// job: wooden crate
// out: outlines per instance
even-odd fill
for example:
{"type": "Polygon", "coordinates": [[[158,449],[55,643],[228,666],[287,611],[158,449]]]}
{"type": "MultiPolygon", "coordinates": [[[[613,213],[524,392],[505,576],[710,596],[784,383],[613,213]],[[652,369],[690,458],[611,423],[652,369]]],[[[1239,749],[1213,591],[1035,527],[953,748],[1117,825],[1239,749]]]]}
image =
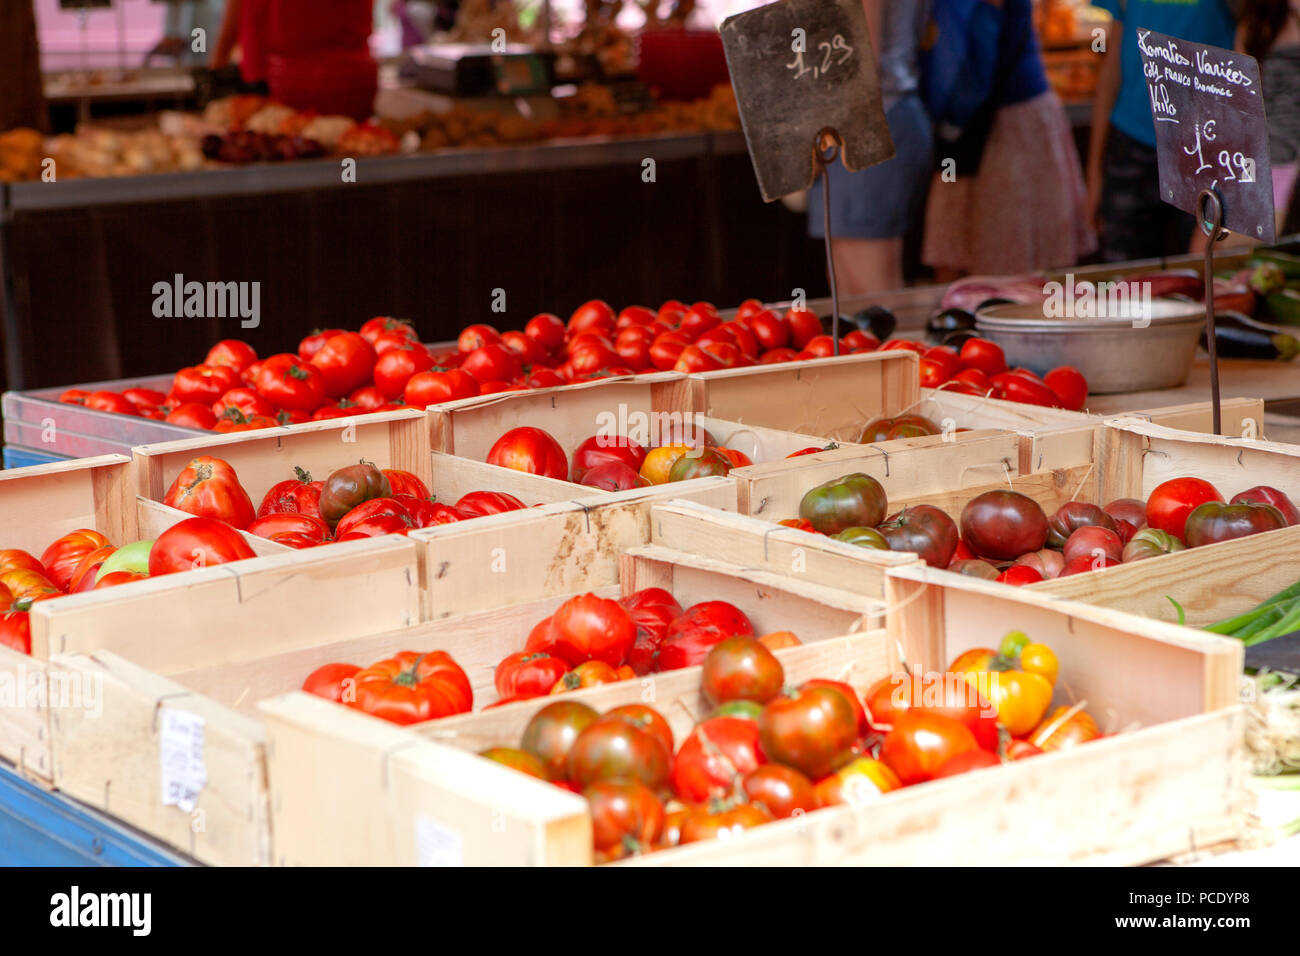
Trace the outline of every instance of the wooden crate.
{"type": "MultiPolygon", "coordinates": [[[[80,603],[81,619],[98,625],[60,644],[47,663],[51,684],[92,689],[96,707],[50,708],[54,787],[208,864],[252,865],[270,863],[270,831],[263,728],[239,693],[219,700],[186,681],[184,674],[238,661],[307,652],[316,644],[358,642],[364,635],[418,626],[420,601],[415,544],[392,536],[338,544],[335,548],[263,558],[140,582],[45,604],[80,603]],[[163,731],[167,710],[203,721],[202,761],[207,779],[192,810],[164,803],[162,796],[163,731]]],[[[300,684],[306,672],[266,673],[265,678],[300,684]]]]}
{"type": "MultiPolygon", "coordinates": [[[[509,429],[525,425],[541,428],[551,434],[570,456],[580,443],[596,434],[627,436],[647,448],[666,443],[675,431],[696,426],[706,429],[722,446],[739,450],[755,461],[779,461],[795,451],[824,446],[831,440],[816,433],[804,433],[735,422],[691,406],[692,393],[687,377],[674,373],[661,373],[628,378],[466,399],[432,407],[428,410],[432,447],[482,463],[497,439],[509,429]]],[[[652,490],[653,497],[694,497],[699,479],[652,490]]],[[[580,492],[588,497],[602,494],[594,488],[580,492]]],[[[732,472],[738,479],[749,471],[743,467],[732,472]]]]}
{"type": "MultiPolygon", "coordinates": [[[[1028,863],[1140,863],[1234,836],[1244,827],[1247,804],[1241,755],[1242,713],[1235,701],[1242,650],[1234,643],[1103,609],[1049,600],[913,565],[891,571],[889,631],[871,631],[778,652],[792,682],[818,676],[842,678],[861,689],[896,669],[899,646],[916,670],[939,667],[963,650],[996,642],[1006,631],[1020,627],[1054,647],[1062,661],[1059,703],[1072,691],[1119,734],[1074,749],[894,792],[864,806],[833,807],[755,829],[736,839],[664,850],[630,862],[648,865],[728,865],[909,864],[941,858],[949,864],[1028,863]]],[[[409,728],[398,728],[299,693],[265,701],[277,863],[349,865],[440,863],[539,865],[589,865],[591,824],[582,799],[472,755],[488,745],[517,746],[523,727],[547,701],[531,701],[409,728]]],[[[653,704],[670,721],[679,742],[707,707],[701,697],[698,668],[691,668],[641,682],[590,688],[574,695],[599,710],[632,702],[653,704]]]]}
{"type": "MultiPolygon", "coordinates": [[[[106,456],[0,471],[0,548],[19,548],[40,557],[47,546],[62,535],[81,528],[96,529],[118,545],[135,539],[137,522],[132,493],[131,459],[118,455],[106,456]]],[[[0,688],[7,684],[5,696],[11,698],[0,705],[0,757],[13,763],[25,775],[48,783],[52,776],[46,663],[8,648],[0,647],[0,688]]]]}
{"type": "MultiPolygon", "coordinates": [[[[920,388],[918,367],[911,353],[889,351],[818,360],[812,362],[757,366],[692,375],[692,406],[713,416],[742,423],[824,436],[843,442],[857,441],[865,424],[875,418],[909,413],[925,415],[949,433],[956,429],[1012,431],[1019,436],[1018,470],[1026,473],[1090,463],[1092,452],[1092,434],[1103,419],[1099,416],[959,394],[948,390],[920,388]]],[[[1208,402],[1132,412],[1156,423],[1184,429],[1209,432],[1212,421],[1208,402]]],[[[1263,401],[1255,399],[1227,399],[1223,404],[1223,431],[1228,434],[1242,434],[1243,423],[1253,420],[1258,434],[1263,422],[1263,401]]]]}
{"type": "MultiPolygon", "coordinates": [[[[204,862],[247,865],[270,862],[271,831],[266,782],[266,738],[255,708],[259,701],[294,690],[311,671],[329,661],[349,661],[365,665],[406,649],[450,651],[470,676],[479,707],[496,699],[492,672],[501,658],[522,647],[531,627],[571,595],[553,597],[430,623],[418,623],[411,617],[416,559],[413,543],[389,538],[354,543],[365,546],[351,560],[370,562],[370,570],[349,582],[356,605],[371,614],[370,629],[337,629],[331,609],[307,602],[264,624],[239,618],[230,625],[210,617],[208,640],[177,641],[155,629],[139,643],[53,656],[48,665],[66,683],[102,686],[100,713],[59,712],[52,721],[55,785],[81,800],[114,815],[204,862]],[[159,779],[161,709],[175,709],[205,720],[205,763],[208,785],[201,791],[195,815],[161,803],[159,779]],[[404,588],[407,601],[391,599],[392,590],[404,588]]],[[[659,548],[643,548],[623,555],[623,590],[655,585],[669,587],[685,605],[707,599],[733,600],[764,630],[795,628],[810,641],[848,631],[880,605],[827,587],[795,590],[795,581],[763,569],[741,569],[659,548]]],[[[597,594],[618,596],[621,585],[593,586],[597,594]]],[[[316,580],[317,591],[333,588],[337,582],[316,580]]]]}

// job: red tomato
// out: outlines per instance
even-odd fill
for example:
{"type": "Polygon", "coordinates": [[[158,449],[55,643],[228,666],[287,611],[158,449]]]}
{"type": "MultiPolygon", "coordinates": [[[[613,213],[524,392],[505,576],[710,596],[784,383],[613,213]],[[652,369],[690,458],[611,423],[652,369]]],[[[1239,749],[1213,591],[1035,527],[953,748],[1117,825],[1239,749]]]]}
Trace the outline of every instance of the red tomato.
{"type": "Polygon", "coordinates": [[[641,730],[651,734],[661,741],[667,753],[671,755],[674,751],[674,737],[669,723],[658,711],[644,704],[628,704],[615,707],[602,716],[602,720],[616,719],[624,721],[641,730]]]}
{"type": "Polygon", "coordinates": [[[792,766],[814,779],[820,779],[851,761],[858,736],[857,717],[853,706],[840,689],[823,686],[807,686],[778,695],[765,706],[757,721],[762,749],[770,760],[792,766]]]}
{"type": "Polygon", "coordinates": [[[978,390],[981,394],[985,394],[993,389],[991,380],[986,373],[978,368],[966,368],[954,375],[950,381],[969,385],[978,390]]]}
{"type": "Polygon", "coordinates": [[[608,303],[601,300],[590,300],[582,305],[571,315],[567,328],[570,337],[585,331],[595,331],[607,336],[612,335],[616,321],[615,313],[608,303]]]}
{"type": "Polygon", "coordinates": [[[270,514],[283,513],[301,513],[320,518],[319,501],[323,482],[312,480],[310,474],[295,466],[295,478],[279,482],[271,487],[264,496],[255,515],[260,518],[270,514]]]}
{"type": "Polygon", "coordinates": [[[486,461],[491,464],[562,480],[568,478],[568,461],[559,443],[548,433],[538,428],[524,426],[505,432],[494,444],[487,455],[486,461]]]}
{"type": "Polygon", "coordinates": [[[815,687],[828,687],[842,693],[848,701],[855,714],[859,737],[865,736],[869,729],[866,711],[861,701],[852,687],[844,682],[818,678],[805,681],[800,685],[800,689],[815,687]]]}
{"type": "Polygon", "coordinates": [[[283,353],[269,358],[262,362],[256,381],[256,389],[274,408],[311,412],[322,404],[325,398],[324,380],[320,370],[293,354],[283,353]]]}
{"type": "MultiPolygon", "coordinates": [[[[71,593],[83,592],[94,588],[96,575],[102,564],[118,549],[110,544],[98,548],[85,554],[77,564],[70,579],[67,590],[71,593]]],[[[0,592],[0,606],[4,603],[3,599],[4,595],[0,592]]]]}
{"type": "Polygon", "coordinates": [[[628,611],[636,628],[636,639],[626,661],[638,675],[644,675],[656,669],[658,651],[671,622],[682,615],[682,608],[669,592],[660,588],[646,588],[622,598],[619,603],[628,611]]]}
{"type": "Polygon", "coordinates": [[[620,359],[635,371],[646,371],[654,367],[650,351],[655,335],[649,328],[642,326],[627,327],[619,332],[614,348],[620,359]]]}
{"type": "Polygon", "coordinates": [[[786,348],[776,349],[765,352],[760,358],[760,364],[774,364],[799,360],[799,354],[792,349],[786,348]]]}
{"type": "Polygon", "coordinates": [[[462,496],[453,507],[463,520],[525,509],[527,506],[517,498],[506,493],[485,491],[475,491],[462,496]]]}
{"type": "Polygon", "coordinates": [[[548,368],[540,368],[532,371],[525,380],[527,386],[531,388],[545,388],[563,386],[566,382],[563,377],[553,370],[548,368]]]}
{"type": "Polygon", "coordinates": [[[915,352],[919,354],[925,351],[925,346],[920,343],[911,340],[903,339],[891,339],[882,346],[882,351],[889,351],[902,350],[915,352]]]}
{"type": "Polygon", "coordinates": [[[392,658],[373,665],[355,674],[356,700],[351,706],[373,716],[399,724],[410,724],[466,712],[472,708],[473,696],[470,683],[464,672],[447,653],[440,651],[421,653],[404,651],[392,658]]]}
{"type": "Polygon", "coordinates": [[[209,366],[224,366],[239,372],[257,361],[257,355],[254,349],[244,341],[227,339],[220,341],[210,349],[202,364],[209,366]]]}
{"type": "Polygon", "coordinates": [[[373,386],[366,386],[355,391],[349,395],[348,400],[358,407],[363,413],[375,411],[385,404],[387,400],[383,393],[373,386]]]}
{"type": "Polygon", "coordinates": [[[1223,497],[1210,482],[1195,477],[1181,477],[1166,481],[1155,488],[1147,500],[1146,515],[1148,526],[1168,533],[1183,540],[1187,516],[1200,505],[1209,502],[1224,502],[1223,497]]]}
{"type": "Polygon", "coordinates": [[[248,419],[255,416],[269,417],[275,415],[275,409],[254,389],[244,386],[239,386],[226,392],[213,404],[212,412],[216,419],[237,418],[229,413],[232,408],[248,419]]]}
{"type": "Polygon", "coordinates": [[[972,338],[963,343],[959,354],[962,365],[970,369],[977,369],[989,378],[1004,373],[1008,370],[1004,351],[997,344],[984,339],[972,338]]]}
{"type": "Polygon", "coordinates": [[[735,315],[735,321],[739,321],[748,324],[751,317],[765,311],[763,304],[756,299],[750,298],[741,303],[737,309],[735,315]]]}
{"type": "Polygon", "coordinates": [[[409,382],[415,374],[426,371],[432,367],[433,363],[432,357],[424,346],[416,342],[412,342],[402,347],[390,349],[378,357],[374,370],[374,383],[386,400],[394,400],[402,397],[409,382]]]}
{"type": "Polygon", "coordinates": [[[1230,500],[1230,504],[1251,503],[1258,503],[1269,504],[1280,510],[1289,527],[1300,524],[1300,512],[1287,494],[1276,488],[1268,486],[1256,486],[1237,494],[1230,500]]]}
{"type": "Polygon", "coordinates": [[[733,605],[722,601],[709,601],[693,605],[669,624],[659,649],[658,668],[665,671],[701,664],[714,645],[733,635],[755,635],[753,625],[745,615],[733,605]]]}
{"type": "Polygon", "coordinates": [[[17,652],[30,655],[31,650],[30,620],[28,611],[8,607],[0,610],[0,646],[6,647],[17,652]]]}
{"type": "Polygon", "coordinates": [[[140,415],[138,408],[123,396],[117,393],[106,391],[95,391],[86,396],[83,404],[86,408],[118,414],[136,416],[140,415]]]}
{"type": "Polygon", "coordinates": [[[628,306],[621,310],[618,314],[614,330],[619,331],[630,327],[651,325],[657,321],[657,315],[655,311],[642,306],[628,306]]]}
{"type": "Polygon", "coordinates": [[[365,386],[371,381],[377,358],[375,349],[359,333],[345,332],[331,337],[311,356],[310,361],[321,373],[325,393],[328,397],[337,399],[365,386]]]}
{"type": "Polygon", "coordinates": [[[867,353],[879,350],[881,343],[875,336],[864,330],[856,329],[849,332],[841,338],[841,353],[867,353]]]}
{"type": "Polygon", "coordinates": [[[381,497],[367,500],[349,510],[336,524],[335,533],[338,540],[343,540],[350,534],[360,537],[371,537],[394,533],[403,534],[414,525],[409,512],[402,503],[391,497],[381,497]]]}
{"type": "Polygon", "coordinates": [[[654,368],[660,371],[666,371],[674,368],[686,347],[692,343],[688,335],[678,331],[659,334],[650,345],[649,354],[654,368]]]}
{"type": "Polygon", "coordinates": [[[278,419],[262,415],[246,416],[236,408],[228,408],[225,415],[217,421],[214,430],[219,433],[227,433],[248,431],[274,427],[278,427],[280,423],[278,419]]]}
{"type": "Polygon", "coordinates": [[[636,639],[636,627],[627,611],[616,601],[603,599],[589,593],[569,599],[552,615],[550,628],[553,641],[553,653],[575,667],[587,660],[598,660],[616,668],[623,664],[636,639]]]}
{"type": "Polygon", "coordinates": [[[564,346],[566,332],[564,322],[555,315],[548,313],[542,313],[531,318],[525,326],[524,333],[548,353],[556,352],[564,346]]]}
{"type": "Polygon", "coordinates": [[[1017,373],[1011,372],[994,376],[991,380],[994,388],[994,397],[1003,400],[1046,407],[1062,407],[1062,402],[1055,392],[1044,384],[1017,373]]]}
{"type": "Polygon", "coordinates": [[[397,332],[414,342],[419,342],[418,335],[413,326],[406,320],[389,317],[376,317],[369,320],[360,327],[359,334],[373,346],[377,337],[386,332],[397,332]]]}
{"type": "Polygon", "coordinates": [[[346,693],[348,703],[355,699],[355,677],[362,669],[358,666],[346,663],[328,663],[316,669],[305,680],[301,688],[302,691],[342,704],[346,693]]]}
{"type": "Polygon", "coordinates": [[[236,529],[224,521],[206,517],[194,517],[182,521],[163,532],[155,541],[149,556],[149,575],[154,576],[207,567],[254,557],[255,553],[236,529]]]}
{"type": "Polygon", "coordinates": [[[75,404],[84,404],[85,400],[89,393],[85,390],[72,388],[74,389],[68,389],[61,393],[59,400],[62,403],[75,404]]]}
{"type": "Polygon", "coordinates": [[[747,324],[761,349],[766,352],[775,349],[781,349],[787,347],[791,339],[791,332],[789,324],[785,319],[767,310],[761,310],[748,317],[747,324]]]}
{"type": "Polygon", "coordinates": [[[805,309],[798,309],[792,308],[787,313],[785,318],[790,331],[790,343],[794,349],[803,349],[815,338],[823,333],[821,319],[814,313],[805,309]]]}
{"type": "Polygon", "coordinates": [[[945,760],[934,773],[933,778],[937,779],[952,776],[987,767],[999,766],[1002,762],[994,752],[978,748],[960,753],[945,760]]]}
{"type": "Polygon", "coordinates": [[[425,483],[416,475],[408,471],[392,469],[382,469],[384,475],[389,481],[390,487],[394,495],[407,495],[418,498],[426,499],[431,497],[431,492],[425,483]]]}
{"type": "Polygon", "coordinates": [[[587,339],[580,341],[571,342],[569,348],[569,365],[575,377],[588,375],[618,365],[620,357],[611,344],[603,340],[587,339]]]}
{"type": "Polygon", "coordinates": [[[410,406],[420,408],[479,395],[481,391],[478,381],[460,368],[447,370],[432,370],[419,372],[411,376],[405,387],[404,400],[410,406]]]}
{"type": "Polygon", "coordinates": [[[165,404],[167,397],[163,392],[152,389],[134,387],[123,390],[122,396],[143,413],[144,409],[157,407],[165,404]]]}
{"type": "Polygon", "coordinates": [[[728,366],[720,356],[722,345],[715,344],[707,349],[694,345],[687,345],[681,352],[673,371],[685,373],[696,373],[719,370],[728,366]]]}
{"type": "Polygon", "coordinates": [[[1059,397],[1061,406],[1069,410],[1080,411],[1086,406],[1088,394],[1088,383],[1082,374],[1076,369],[1070,366],[1062,366],[1051,370],[1044,377],[1044,383],[1059,397]]]}
{"type": "Polygon", "coordinates": [[[518,652],[508,656],[499,663],[494,673],[494,682],[498,695],[503,698],[512,697],[519,699],[548,695],[555,684],[568,670],[568,664],[562,659],[545,654],[518,652]]]}
{"type": "Polygon", "coordinates": [[[209,407],[227,391],[239,384],[239,375],[230,367],[200,365],[194,367],[181,369],[174,377],[170,394],[174,404],[196,402],[209,407]]]}
{"type": "Polygon", "coordinates": [[[836,343],[833,337],[823,334],[815,337],[807,342],[800,355],[800,359],[833,357],[836,353],[836,343]]]}
{"type": "Polygon", "coordinates": [[[148,574],[125,571],[113,571],[95,580],[94,576],[88,576],[87,580],[94,580],[91,590],[97,590],[116,586],[139,580],[144,580],[148,578],[148,574]]]}
{"type": "Polygon", "coordinates": [[[315,544],[324,543],[330,536],[328,527],[319,518],[300,513],[274,513],[255,519],[246,529],[248,533],[265,538],[275,540],[278,535],[291,534],[303,535],[315,544]]]}
{"type": "MultiPolygon", "coordinates": [[[[344,334],[345,330],[341,329],[325,329],[317,330],[300,340],[297,353],[304,362],[309,362],[330,338],[337,335],[344,334]]],[[[239,371],[257,361],[255,353],[251,361],[240,367],[239,371]]]]}
{"type": "Polygon", "coordinates": [[[524,367],[543,364],[548,360],[548,354],[541,344],[523,332],[512,330],[505,332],[502,336],[502,343],[512,354],[520,365],[524,367]]]}
{"type": "Polygon", "coordinates": [[[457,351],[463,355],[468,355],[480,348],[490,345],[499,345],[502,340],[501,335],[498,330],[487,324],[472,324],[463,329],[457,340],[457,351]]]}
{"type": "Polygon", "coordinates": [[[241,485],[233,468],[223,460],[208,456],[200,456],[190,461],[174,480],[164,498],[164,504],[201,517],[214,518],[240,529],[248,527],[256,515],[251,499],[241,485]]]}
{"type": "Polygon", "coordinates": [[[768,761],[759,744],[759,729],[756,721],[737,717],[724,716],[708,719],[699,723],[681,745],[671,772],[672,787],[677,796],[686,803],[701,803],[709,799],[734,793],[745,777],[768,761]]]}
{"type": "Polygon", "coordinates": [[[910,710],[896,717],[893,729],[886,735],[880,751],[880,758],[899,778],[905,786],[933,779],[939,769],[951,758],[978,748],[975,737],[967,727],[952,718],[922,711],[910,710]]]}
{"type": "Polygon", "coordinates": [[[479,382],[496,381],[510,381],[522,374],[522,369],[519,361],[513,352],[503,344],[498,343],[483,346],[466,354],[460,368],[463,373],[467,373],[479,382]]]}
{"type": "Polygon", "coordinates": [[[62,536],[49,545],[41,556],[40,561],[47,577],[59,590],[65,591],[69,589],[73,574],[84,557],[92,552],[111,545],[106,537],[94,529],[78,529],[62,536]]]}
{"type": "Polygon", "coordinates": [[[46,575],[46,569],[37,558],[27,552],[20,549],[2,549],[0,553],[0,572],[11,570],[29,570],[34,571],[42,575],[46,575]]]}
{"type": "Polygon", "coordinates": [[[621,436],[598,434],[585,439],[573,452],[569,480],[580,483],[587,472],[598,465],[611,461],[617,461],[638,472],[647,454],[646,449],[631,439],[621,436]]]}
{"type": "Polygon", "coordinates": [[[692,342],[696,340],[705,332],[720,325],[722,321],[715,307],[707,303],[697,303],[685,311],[677,328],[683,334],[692,342]]]}
{"type": "Polygon", "coordinates": [[[1015,565],[1000,573],[996,580],[1000,582],[1016,586],[1021,586],[1040,582],[1044,579],[1041,574],[1033,568],[1025,565],[1015,565]]]}

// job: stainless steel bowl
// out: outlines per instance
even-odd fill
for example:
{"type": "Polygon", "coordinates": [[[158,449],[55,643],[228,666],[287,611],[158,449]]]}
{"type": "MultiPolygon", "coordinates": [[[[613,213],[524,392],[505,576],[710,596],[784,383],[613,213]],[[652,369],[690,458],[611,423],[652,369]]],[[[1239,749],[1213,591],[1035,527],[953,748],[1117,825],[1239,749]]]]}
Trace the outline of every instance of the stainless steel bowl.
{"type": "MultiPolygon", "coordinates": [[[[1025,366],[1040,374],[1060,365],[1073,365],[1087,378],[1091,393],[1102,394],[1152,390],[1180,386],[1186,382],[1205,321],[1205,304],[1169,299],[1153,299],[1146,303],[1135,301],[1128,308],[1113,309],[1120,313],[1087,318],[1048,318],[1044,304],[999,305],[977,312],[976,332],[1002,347],[1011,366],[1025,366]]],[[[1107,311],[1107,303],[1100,300],[1098,311],[1107,311]]]]}

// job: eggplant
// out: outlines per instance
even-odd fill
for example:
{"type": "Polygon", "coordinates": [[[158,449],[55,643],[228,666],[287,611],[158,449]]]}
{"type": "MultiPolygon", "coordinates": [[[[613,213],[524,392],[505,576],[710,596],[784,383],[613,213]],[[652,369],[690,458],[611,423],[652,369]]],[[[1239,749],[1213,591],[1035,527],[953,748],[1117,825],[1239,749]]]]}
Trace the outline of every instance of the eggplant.
{"type": "MultiPolygon", "coordinates": [[[[1293,360],[1300,352],[1300,340],[1279,328],[1262,323],[1236,312],[1222,312],[1215,315],[1216,347],[1218,357],[1229,358],[1263,359],[1287,362],[1293,360]]],[[[1203,331],[1201,337],[1201,348],[1207,347],[1207,332],[1203,331]]]]}
{"type": "Polygon", "coordinates": [[[945,336],[939,344],[950,347],[959,351],[966,341],[973,339],[980,338],[979,334],[970,330],[961,330],[952,332],[945,336]]]}
{"type": "Polygon", "coordinates": [[[941,342],[948,336],[956,332],[973,331],[976,325],[976,317],[968,311],[956,308],[948,308],[937,313],[929,319],[926,325],[926,339],[933,344],[937,344],[941,342]]]}
{"type": "Polygon", "coordinates": [[[982,301],[977,307],[976,311],[979,312],[989,308],[1005,305],[1017,304],[1016,300],[1003,297],[994,297],[982,301]]]}
{"type": "Polygon", "coordinates": [[[897,327],[897,321],[893,313],[889,309],[879,305],[873,305],[854,314],[851,320],[859,329],[869,332],[882,342],[888,340],[893,334],[897,327]]]}

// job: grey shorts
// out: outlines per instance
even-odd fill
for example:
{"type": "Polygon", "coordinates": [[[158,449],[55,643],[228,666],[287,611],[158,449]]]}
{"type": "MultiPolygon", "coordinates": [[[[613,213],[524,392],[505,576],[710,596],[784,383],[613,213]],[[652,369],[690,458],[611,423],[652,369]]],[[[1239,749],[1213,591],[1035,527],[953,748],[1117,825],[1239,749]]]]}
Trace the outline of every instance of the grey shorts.
{"type": "MultiPolygon", "coordinates": [[[[919,97],[911,94],[893,105],[886,116],[897,155],[880,165],[851,173],[838,161],[830,169],[830,210],[832,234],[837,237],[875,239],[900,238],[922,227],[933,165],[933,133],[930,119],[919,97]]],[[[808,195],[809,236],[823,238],[822,184],[819,178],[808,195]]]]}

